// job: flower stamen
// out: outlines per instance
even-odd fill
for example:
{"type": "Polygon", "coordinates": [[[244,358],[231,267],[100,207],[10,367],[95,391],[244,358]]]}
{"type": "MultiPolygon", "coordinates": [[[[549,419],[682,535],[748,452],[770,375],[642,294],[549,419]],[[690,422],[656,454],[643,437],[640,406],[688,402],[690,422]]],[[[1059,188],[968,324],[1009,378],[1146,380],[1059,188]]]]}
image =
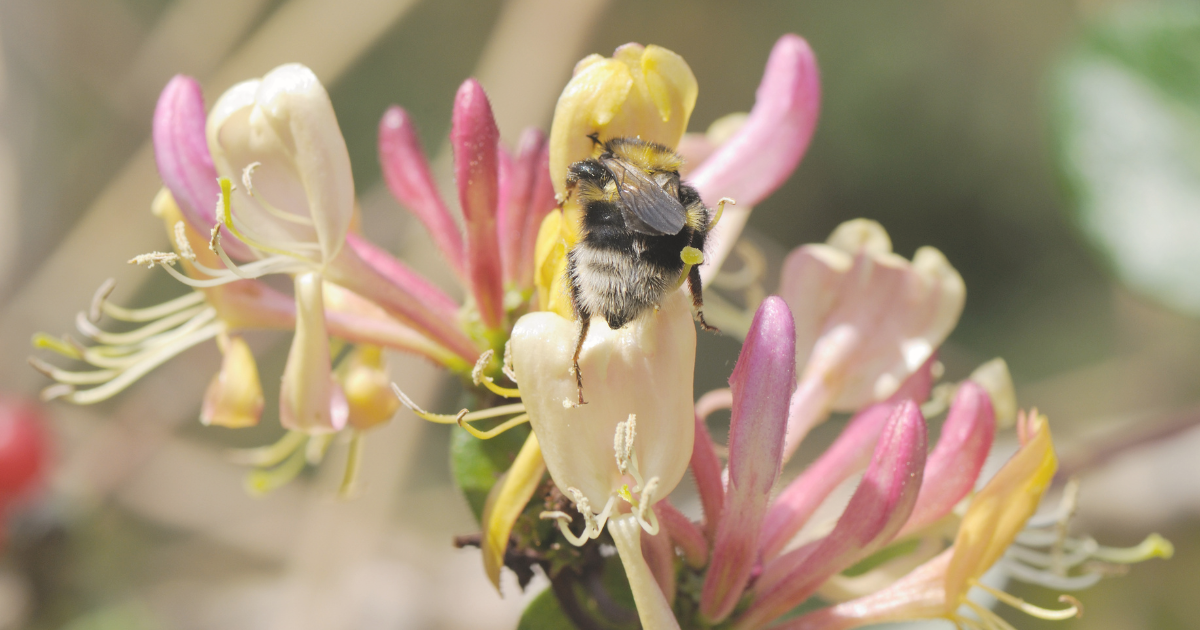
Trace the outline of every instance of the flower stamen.
{"type": "Polygon", "coordinates": [[[494,379],[483,374],[484,370],[490,364],[495,352],[491,348],[481,354],[474,367],[472,373],[472,380],[475,385],[483,385],[490,391],[500,396],[507,398],[521,398],[521,393],[519,388],[506,388],[494,384],[494,379]]]}
{"type": "MultiPolygon", "coordinates": [[[[1068,608],[1057,610],[1043,608],[1029,603],[1020,598],[998,589],[993,588],[975,580],[970,584],[985,591],[999,600],[1031,616],[1047,620],[1064,620],[1076,617],[1082,616],[1082,604],[1076,599],[1067,595],[1060,595],[1059,601],[1070,604],[1068,608]]],[[[979,611],[976,603],[971,609],[979,611]]],[[[969,604],[973,603],[968,600],[969,604]]]]}
{"type": "Polygon", "coordinates": [[[499,406],[475,412],[463,409],[456,415],[430,413],[420,407],[397,386],[394,382],[392,386],[393,391],[403,405],[419,417],[430,422],[441,424],[457,424],[479,439],[490,439],[514,427],[529,421],[529,417],[523,403],[517,403],[499,406]],[[519,414],[496,427],[487,431],[480,431],[466,423],[504,416],[511,414],[519,414]]]}
{"type": "Polygon", "coordinates": [[[589,502],[579,489],[570,486],[567,491],[576,507],[585,520],[585,526],[583,532],[578,536],[571,532],[567,525],[573,520],[570,515],[562,511],[544,511],[539,516],[543,519],[552,519],[557,521],[561,533],[573,546],[581,546],[589,540],[597,538],[603,531],[615,504],[616,496],[610,496],[603,510],[598,514],[593,512],[589,502]]]}
{"type": "Polygon", "coordinates": [[[282,220],[311,227],[313,224],[311,218],[300,216],[280,209],[271,204],[264,198],[258,194],[252,183],[252,177],[253,173],[258,167],[263,166],[261,162],[256,161],[247,165],[243,170],[242,177],[242,181],[246,188],[246,192],[255,199],[262,205],[263,209],[273,216],[282,220]]]}

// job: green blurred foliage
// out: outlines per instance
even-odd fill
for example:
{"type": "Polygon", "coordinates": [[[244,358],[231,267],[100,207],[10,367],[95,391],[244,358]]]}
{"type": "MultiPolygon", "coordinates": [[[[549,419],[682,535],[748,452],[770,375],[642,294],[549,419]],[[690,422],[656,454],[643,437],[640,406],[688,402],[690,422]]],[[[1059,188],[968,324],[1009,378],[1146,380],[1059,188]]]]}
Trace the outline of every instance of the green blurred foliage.
{"type": "Polygon", "coordinates": [[[1121,280],[1138,291],[1176,309],[1195,315],[1200,314],[1200,247],[1196,247],[1200,229],[1200,4],[1168,2],[1132,5],[1088,27],[1056,75],[1055,141],[1059,166],[1072,194],[1072,209],[1082,234],[1092,242],[1121,280]]]}

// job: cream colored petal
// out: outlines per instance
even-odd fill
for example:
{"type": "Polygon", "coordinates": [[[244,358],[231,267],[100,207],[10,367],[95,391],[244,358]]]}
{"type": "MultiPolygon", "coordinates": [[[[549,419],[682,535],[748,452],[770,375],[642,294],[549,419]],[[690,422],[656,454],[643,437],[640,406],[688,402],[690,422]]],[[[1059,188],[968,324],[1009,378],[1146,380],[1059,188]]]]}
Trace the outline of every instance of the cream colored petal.
{"type": "Polygon", "coordinates": [[[660,477],[658,498],[665,496],[678,484],[689,462],[694,429],[692,386],[696,339],[689,300],[680,292],[673,292],[658,310],[614,332],[600,319],[594,319],[580,359],[586,405],[576,407],[569,404],[576,399],[576,380],[570,370],[578,332],[578,323],[550,312],[531,313],[521,318],[513,329],[512,342],[514,365],[533,430],[537,434],[549,472],[560,489],[578,488],[597,510],[606,503],[611,494],[630,481],[617,472],[613,443],[617,424],[635,413],[637,430],[634,448],[643,478],[660,477]]]}

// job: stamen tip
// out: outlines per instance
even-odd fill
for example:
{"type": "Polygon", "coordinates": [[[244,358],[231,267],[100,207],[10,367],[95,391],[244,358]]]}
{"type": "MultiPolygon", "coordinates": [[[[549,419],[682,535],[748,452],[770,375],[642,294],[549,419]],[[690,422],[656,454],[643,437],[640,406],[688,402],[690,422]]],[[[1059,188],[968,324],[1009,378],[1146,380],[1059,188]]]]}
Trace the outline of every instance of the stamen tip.
{"type": "Polygon", "coordinates": [[[1065,603],[1070,605],[1070,607],[1075,609],[1075,618],[1083,618],[1083,606],[1080,600],[1070,595],[1064,594],[1060,594],[1058,601],[1061,603],[1065,603]]]}
{"type": "Polygon", "coordinates": [[[480,355],[472,371],[472,380],[474,385],[478,386],[482,384],[484,378],[483,371],[491,361],[495,351],[488,349],[480,355]]]}

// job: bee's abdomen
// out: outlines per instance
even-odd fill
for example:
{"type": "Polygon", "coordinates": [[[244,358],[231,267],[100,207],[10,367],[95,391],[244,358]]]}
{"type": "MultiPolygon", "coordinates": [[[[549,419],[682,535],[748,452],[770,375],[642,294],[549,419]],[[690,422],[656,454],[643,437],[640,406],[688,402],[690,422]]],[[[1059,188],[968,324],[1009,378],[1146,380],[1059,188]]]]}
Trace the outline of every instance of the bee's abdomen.
{"type": "Polygon", "coordinates": [[[670,269],[644,259],[641,244],[627,234],[623,241],[618,238],[593,238],[601,235],[592,233],[568,253],[568,276],[580,315],[598,315],[604,318],[612,329],[619,328],[660,303],[666,292],[678,278],[681,269],[670,269]]]}

